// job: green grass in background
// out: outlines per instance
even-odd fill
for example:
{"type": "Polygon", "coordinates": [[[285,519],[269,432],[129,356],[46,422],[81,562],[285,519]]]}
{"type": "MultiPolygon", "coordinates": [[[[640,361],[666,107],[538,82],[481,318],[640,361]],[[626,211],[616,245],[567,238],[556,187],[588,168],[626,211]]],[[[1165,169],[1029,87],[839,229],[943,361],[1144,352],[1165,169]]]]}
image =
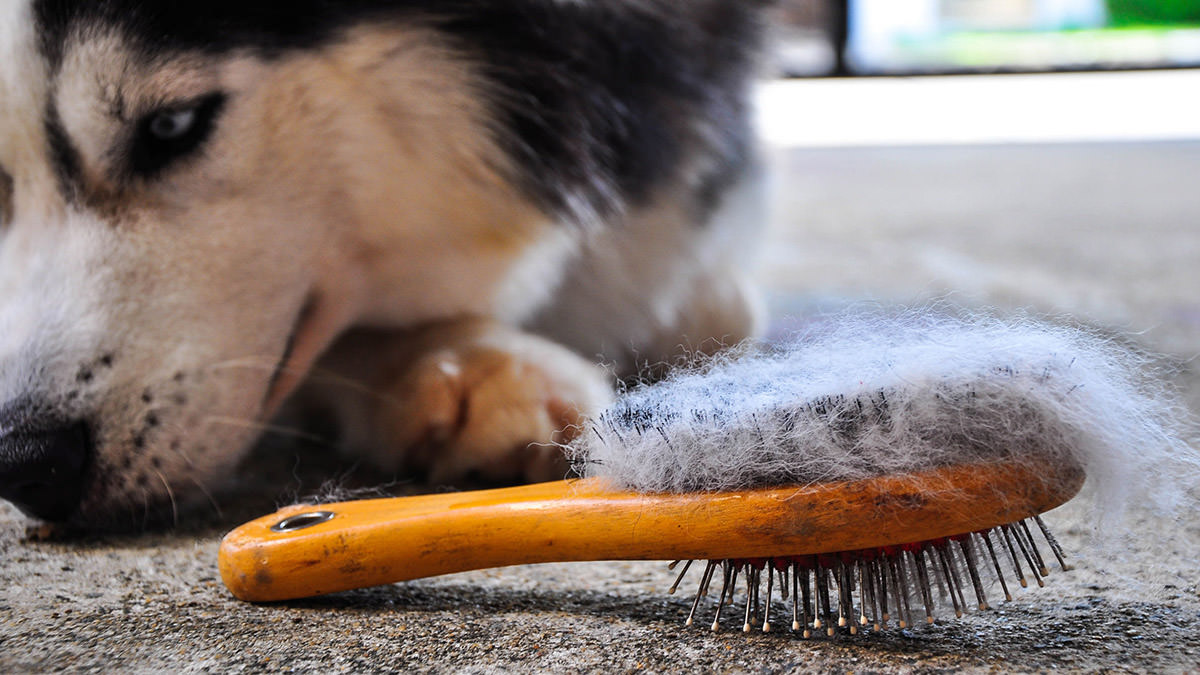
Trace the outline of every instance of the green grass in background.
{"type": "Polygon", "coordinates": [[[1106,0],[1113,26],[1145,25],[1200,24],[1200,0],[1106,0]]]}
{"type": "Polygon", "coordinates": [[[1170,62],[1172,54],[1164,49],[1164,39],[1174,31],[1166,28],[1147,26],[1143,23],[1135,27],[1054,32],[958,33],[946,36],[941,41],[924,46],[925,58],[964,67],[982,67],[1004,65],[1038,67],[1036,66],[1170,62]]]}
{"type": "Polygon", "coordinates": [[[896,56],[904,63],[917,69],[946,67],[971,69],[1072,67],[1164,64],[1169,65],[1200,62],[1200,27],[1149,25],[1143,23],[1116,28],[1071,30],[1049,32],[1027,31],[977,31],[948,33],[934,39],[896,41],[896,56]]]}

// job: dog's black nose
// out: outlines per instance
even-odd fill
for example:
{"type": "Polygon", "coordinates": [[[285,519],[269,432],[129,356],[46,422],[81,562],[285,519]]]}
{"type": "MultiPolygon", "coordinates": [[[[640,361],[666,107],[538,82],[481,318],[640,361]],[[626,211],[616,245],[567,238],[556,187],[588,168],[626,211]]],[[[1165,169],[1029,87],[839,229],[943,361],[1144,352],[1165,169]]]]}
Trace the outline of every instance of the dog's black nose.
{"type": "Polygon", "coordinates": [[[0,411],[0,497],[11,502],[28,515],[49,521],[63,521],[76,510],[81,498],[85,467],[90,453],[88,427],[82,422],[55,423],[38,425],[25,421],[11,426],[0,411]]]}

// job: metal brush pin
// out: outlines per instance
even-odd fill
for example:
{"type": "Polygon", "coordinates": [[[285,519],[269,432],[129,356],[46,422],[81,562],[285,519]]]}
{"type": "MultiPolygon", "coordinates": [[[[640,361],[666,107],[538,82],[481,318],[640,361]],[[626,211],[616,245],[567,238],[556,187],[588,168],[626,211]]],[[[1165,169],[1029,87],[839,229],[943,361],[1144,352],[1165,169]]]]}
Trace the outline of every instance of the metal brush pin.
{"type": "MultiPolygon", "coordinates": [[[[891,619],[888,602],[890,592],[894,608],[914,600],[927,606],[927,622],[936,621],[933,610],[948,603],[958,617],[967,606],[962,592],[969,582],[979,610],[991,609],[982,580],[989,574],[979,567],[977,552],[982,544],[1007,601],[1013,600],[1004,579],[1003,565],[990,540],[1008,526],[1016,526],[1027,533],[1032,519],[1064,571],[1070,570],[1061,547],[1039,515],[1012,524],[896,547],[883,547],[816,555],[785,556],[751,560],[745,559],[708,560],[701,575],[686,623],[690,626],[705,596],[711,569],[722,568],[728,577],[740,573],[746,582],[743,631],[749,632],[754,625],[762,625],[762,632],[771,632],[775,624],[771,615],[776,575],[779,580],[780,606],[785,606],[791,586],[791,629],[807,638],[816,630],[832,635],[839,630],[853,635],[869,625],[874,633],[883,630],[891,619]],[[832,624],[831,597],[836,597],[839,618],[832,624]],[[940,576],[944,585],[937,593],[931,579],[940,576]],[[810,608],[812,595],[816,594],[819,609],[815,614],[810,608]],[[765,596],[761,596],[763,571],[767,571],[765,596]],[[855,593],[858,598],[857,608],[852,605],[855,593]]],[[[1024,578],[1015,557],[1011,566],[1014,580],[1024,578]]],[[[1034,560],[1039,559],[1032,537],[1024,540],[1034,560]]],[[[720,629],[720,607],[716,608],[711,630],[720,629]]],[[[669,591],[673,594],[688,570],[686,565],[669,591]]],[[[899,619],[900,629],[911,624],[911,620],[899,619]]],[[[1041,567],[1038,574],[1045,576],[1050,570],[1041,567]]]]}

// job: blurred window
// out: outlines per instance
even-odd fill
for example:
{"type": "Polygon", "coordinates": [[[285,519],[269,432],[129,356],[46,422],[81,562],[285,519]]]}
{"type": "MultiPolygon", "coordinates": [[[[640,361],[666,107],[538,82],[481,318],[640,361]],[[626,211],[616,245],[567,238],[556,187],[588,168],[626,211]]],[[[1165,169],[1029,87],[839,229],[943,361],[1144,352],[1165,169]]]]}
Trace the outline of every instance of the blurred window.
{"type": "Polygon", "coordinates": [[[777,62],[782,73],[793,75],[832,74],[884,74],[1157,68],[1200,66],[1200,0],[783,0],[779,18],[777,62]]]}

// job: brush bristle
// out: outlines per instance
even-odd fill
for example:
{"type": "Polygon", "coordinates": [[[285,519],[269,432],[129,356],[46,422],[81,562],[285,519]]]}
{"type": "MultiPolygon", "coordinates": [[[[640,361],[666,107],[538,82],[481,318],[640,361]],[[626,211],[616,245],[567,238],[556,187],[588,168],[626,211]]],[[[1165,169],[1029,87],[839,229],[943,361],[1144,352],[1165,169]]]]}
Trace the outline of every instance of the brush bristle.
{"type": "MultiPolygon", "coordinates": [[[[934,623],[937,610],[947,605],[958,618],[971,609],[991,609],[984,581],[999,581],[1006,602],[1013,598],[1005,579],[1005,570],[1011,570],[1014,580],[1025,588],[1030,578],[1040,587],[1051,570],[1032,534],[1037,529],[1064,571],[1069,569],[1062,550],[1039,516],[1032,527],[1028,521],[906,545],[836,553],[769,558],[711,560],[704,566],[685,625],[692,626],[700,607],[720,573],[712,630],[720,629],[722,608],[733,603],[739,576],[745,586],[743,632],[761,625],[763,632],[771,632],[774,618],[786,612],[790,593],[790,622],[791,630],[809,638],[814,634],[856,633],[860,630],[883,631],[893,622],[902,629],[922,623],[934,623]],[[773,605],[777,578],[780,603],[773,605]],[[762,596],[765,575],[766,597],[762,596]]],[[[692,564],[689,560],[670,589],[672,594],[692,564]]]]}
{"type": "Polygon", "coordinates": [[[763,486],[860,479],[976,462],[1073,461],[1085,469],[1104,506],[1116,509],[1133,493],[1168,509],[1200,470],[1200,460],[1189,445],[1190,417],[1152,355],[1131,344],[1085,329],[1037,322],[921,311],[898,315],[842,314],[798,337],[773,345],[744,345],[695,367],[672,372],[660,383],[632,389],[587,427],[567,452],[581,474],[607,477],[620,487],[649,492],[727,491],[763,486]]]}

